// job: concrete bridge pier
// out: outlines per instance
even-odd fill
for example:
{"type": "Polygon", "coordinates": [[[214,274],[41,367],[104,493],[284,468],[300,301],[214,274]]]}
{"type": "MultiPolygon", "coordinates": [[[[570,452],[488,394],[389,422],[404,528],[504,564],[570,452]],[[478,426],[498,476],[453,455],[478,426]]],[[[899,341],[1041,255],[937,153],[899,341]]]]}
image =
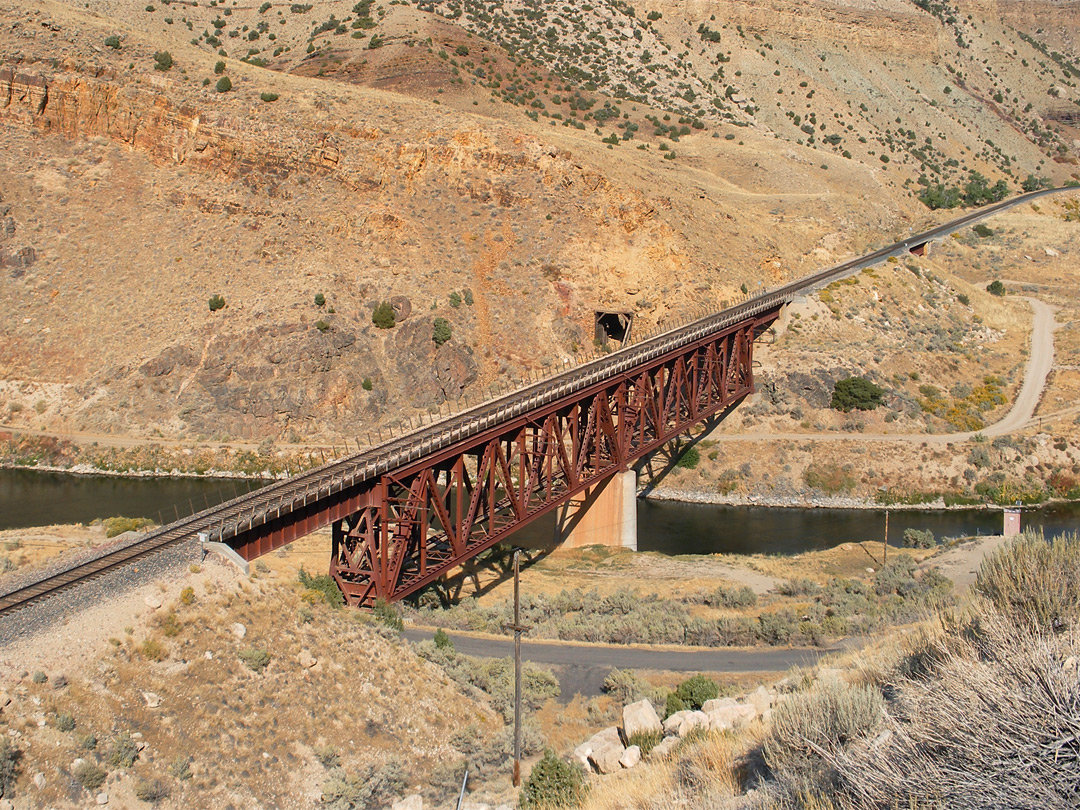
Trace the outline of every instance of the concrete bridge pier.
{"type": "Polygon", "coordinates": [[[637,550],[637,472],[631,469],[614,475],[605,481],[575,496],[557,510],[556,540],[563,548],[578,548],[590,545],[600,545],[637,550]]]}

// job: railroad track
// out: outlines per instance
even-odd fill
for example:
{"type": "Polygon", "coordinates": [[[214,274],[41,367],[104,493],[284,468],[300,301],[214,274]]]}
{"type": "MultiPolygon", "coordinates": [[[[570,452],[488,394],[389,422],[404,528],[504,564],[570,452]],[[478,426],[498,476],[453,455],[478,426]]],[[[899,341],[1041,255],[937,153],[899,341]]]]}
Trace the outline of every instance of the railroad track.
{"type": "Polygon", "coordinates": [[[0,615],[18,610],[48,596],[181,541],[199,536],[222,542],[310,503],[357,485],[512,418],[631,369],[712,332],[770,310],[873,265],[1020,204],[1071,189],[1047,189],[1026,194],[981,209],[924,232],[775,289],[749,298],[719,313],[705,315],[679,327],[659,329],[631,345],[418,428],[375,447],[369,448],[207,509],[148,533],[145,537],[101,557],[0,594],[0,615]]]}

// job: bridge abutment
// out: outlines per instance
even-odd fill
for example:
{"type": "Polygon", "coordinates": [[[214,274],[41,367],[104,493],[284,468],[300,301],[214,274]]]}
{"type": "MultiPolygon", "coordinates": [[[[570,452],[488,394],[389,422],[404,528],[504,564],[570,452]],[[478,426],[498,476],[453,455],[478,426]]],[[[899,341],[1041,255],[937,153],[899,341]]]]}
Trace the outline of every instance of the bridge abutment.
{"type": "Polygon", "coordinates": [[[637,472],[631,469],[614,475],[605,481],[572,498],[557,511],[556,540],[563,548],[578,548],[590,545],[601,545],[637,551],[637,472]]]}

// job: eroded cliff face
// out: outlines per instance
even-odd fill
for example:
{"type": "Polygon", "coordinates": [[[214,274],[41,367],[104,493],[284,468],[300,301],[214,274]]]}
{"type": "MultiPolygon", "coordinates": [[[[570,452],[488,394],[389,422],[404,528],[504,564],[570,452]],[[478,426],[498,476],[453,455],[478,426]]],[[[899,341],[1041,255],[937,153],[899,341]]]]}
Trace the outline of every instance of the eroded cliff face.
{"type": "Polygon", "coordinates": [[[19,231],[0,246],[8,255],[29,247],[35,260],[0,272],[0,304],[23,315],[0,324],[0,377],[8,381],[0,407],[44,427],[171,436],[321,438],[351,435],[508,384],[537,369],[564,365],[592,346],[595,309],[632,311],[637,332],[736,297],[741,285],[775,284],[846,255],[917,210],[877,173],[857,164],[826,168],[812,152],[749,129],[735,142],[704,132],[682,140],[679,161],[613,150],[595,138],[456,112],[414,99],[230,62],[234,91],[222,95],[198,83],[206,57],[181,43],[171,47],[177,66],[164,75],[150,69],[154,45],[126,41],[121,55],[99,46],[109,28],[75,11],[69,20],[48,2],[40,21],[48,37],[26,36],[27,27],[0,32],[0,53],[20,54],[0,67],[0,192],[19,231]],[[403,303],[408,315],[391,331],[374,327],[371,311],[384,299],[403,303]],[[448,320],[453,338],[439,347],[432,338],[435,317],[448,320]],[[282,96],[274,105],[258,101],[266,88],[282,96]],[[210,312],[212,295],[224,296],[226,307],[210,312]]]}

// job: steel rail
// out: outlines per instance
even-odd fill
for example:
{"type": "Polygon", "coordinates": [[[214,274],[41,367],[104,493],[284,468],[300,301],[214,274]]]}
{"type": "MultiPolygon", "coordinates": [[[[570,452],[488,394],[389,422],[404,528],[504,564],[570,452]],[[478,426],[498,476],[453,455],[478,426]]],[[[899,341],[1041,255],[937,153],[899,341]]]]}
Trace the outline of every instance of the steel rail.
{"type": "Polygon", "coordinates": [[[983,208],[872,252],[744,300],[720,312],[704,316],[680,326],[655,331],[635,343],[539,381],[498,396],[386,442],[333,461],[191,515],[153,531],[140,540],[97,559],[0,594],[0,615],[17,609],[84,580],[178,542],[201,535],[223,542],[317,500],[337,494],[457,442],[464,441],[509,419],[567,397],[583,389],[661,357],[707,335],[778,308],[803,295],[916,247],[946,236],[970,224],[1047,195],[1076,190],[1068,187],[1030,192],[983,208]]]}

